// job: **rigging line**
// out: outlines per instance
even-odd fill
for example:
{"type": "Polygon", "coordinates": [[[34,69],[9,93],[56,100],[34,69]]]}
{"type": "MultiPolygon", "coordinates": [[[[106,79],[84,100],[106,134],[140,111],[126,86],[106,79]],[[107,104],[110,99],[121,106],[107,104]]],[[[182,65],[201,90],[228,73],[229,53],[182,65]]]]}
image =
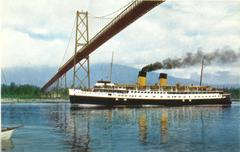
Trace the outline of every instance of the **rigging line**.
{"type": "Polygon", "coordinates": [[[107,17],[112,15],[120,11],[130,5],[133,1],[134,0],[131,0],[131,1],[122,7],[110,13],[106,14],[102,16],[96,16],[92,14],[89,14],[96,18],[107,18],[107,17]]]}
{"type": "Polygon", "coordinates": [[[69,47],[73,33],[76,22],[76,19],[74,19],[74,23],[73,24],[71,33],[69,39],[68,43],[63,56],[62,60],[61,60],[59,68],[60,68],[63,63],[64,60],[66,56],[67,51],[69,47]]]}

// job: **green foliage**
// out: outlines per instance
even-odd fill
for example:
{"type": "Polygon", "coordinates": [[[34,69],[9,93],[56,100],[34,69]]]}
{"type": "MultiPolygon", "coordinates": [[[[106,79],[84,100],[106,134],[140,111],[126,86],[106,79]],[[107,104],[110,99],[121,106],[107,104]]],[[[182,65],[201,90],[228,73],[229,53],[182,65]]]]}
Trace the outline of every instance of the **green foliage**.
{"type": "Polygon", "coordinates": [[[1,87],[1,97],[4,98],[18,98],[23,99],[36,98],[40,98],[41,96],[41,92],[39,87],[26,84],[24,85],[16,85],[16,84],[12,82],[10,85],[2,84],[1,87]]]}
{"type": "Polygon", "coordinates": [[[231,98],[234,99],[240,99],[240,88],[224,88],[224,91],[230,93],[231,94],[231,98]]]}
{"type": "Polygon", "coordinates": [[[40,88],[36,86],[26,84],[22,85],[16,85],[16,84],[12,82],[10,85],[2,84],[1,87],[1,97],[4,98],[9,98],[26,99],[33,99],[50,98],[68,98],[68,89],[56,89],[50,92],[46,93],[41,92],[40,88]]]}

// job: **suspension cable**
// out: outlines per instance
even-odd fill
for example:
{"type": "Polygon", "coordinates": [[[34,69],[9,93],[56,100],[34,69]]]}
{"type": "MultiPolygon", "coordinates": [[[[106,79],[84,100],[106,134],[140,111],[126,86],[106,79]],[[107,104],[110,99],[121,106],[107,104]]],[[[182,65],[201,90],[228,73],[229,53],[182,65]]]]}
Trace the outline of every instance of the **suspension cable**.
{"type": "Polygon", "coordinates": [[[63,56],[62,60],[61,60],[59,68],[61,67],[66,56],[67,51],[69,47],[71,40],[74,30],[75,25],[76,23],[76,19],[74,19],[74,23],[73,24],[71,33],[69,39],[68,43],[63,56]]]}
{"type": "Polygon", "coordinates": [[[109,18],[109,16],[110,16],[117,13],[118,12],[124,9],[129,6],[132,2],[134,0],[131,1],[125,5],[114,11],[109,13],[102,16],[96,16],[92,14],[89,14],[94,18],[107,19],[112,19],[114,18],[109,18]]]}
{"type": "Polygon", "coordinates": [[[5,83],[7,84],[6,78],[4,73],[2,68],[1,70],[1,75],[5,83]]]}

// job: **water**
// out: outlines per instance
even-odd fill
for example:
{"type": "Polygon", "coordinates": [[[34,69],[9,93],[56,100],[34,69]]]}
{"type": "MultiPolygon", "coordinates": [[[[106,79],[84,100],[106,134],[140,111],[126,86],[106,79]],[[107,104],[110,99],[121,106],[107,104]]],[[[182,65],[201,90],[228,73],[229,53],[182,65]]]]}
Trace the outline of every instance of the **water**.
{"type": "Polygon", "coordinates": [[[2,150],[12,152],[47,152],[90,151],[104,152],[113,151],[134,151],[138,152],[145,151],[158,151],[165,152],[169,151],[196,152],[210,151],[219,152],[239,152],[240,146],[240,102],[234,102],[231,107],[203,106],[197,107],[195,106],[159,108],[124,108],[102,109],[82,109],[74,110],[69,103],[30,103],[2,104],[2,125],[7,126],[14,124],[24,124],[24,127],[17,129],[13,135],[12,140],[2,142],[2,150]]]}

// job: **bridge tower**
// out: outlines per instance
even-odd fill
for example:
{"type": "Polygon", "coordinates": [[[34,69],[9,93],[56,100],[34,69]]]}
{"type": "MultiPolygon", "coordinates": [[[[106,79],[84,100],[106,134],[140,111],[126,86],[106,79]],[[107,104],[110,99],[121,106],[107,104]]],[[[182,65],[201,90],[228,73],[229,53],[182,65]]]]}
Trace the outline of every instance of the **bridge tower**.
{"type": "Polygon", "coordinates": [[[75,42],[74,59],[73,78],[73,82],[72,87],[74,88],[78,87],[83,88],[87,86],[89,89],[90,87],[90,70],[89,59],[89,55],[77,63],[76,59],[78,51],[80,51],[81,48],[86,46],[89,42],[88,22],[88,12],[86,12],[80,11],[82,12],[77,11],[76,14],[76,23],[75,42]]]}

